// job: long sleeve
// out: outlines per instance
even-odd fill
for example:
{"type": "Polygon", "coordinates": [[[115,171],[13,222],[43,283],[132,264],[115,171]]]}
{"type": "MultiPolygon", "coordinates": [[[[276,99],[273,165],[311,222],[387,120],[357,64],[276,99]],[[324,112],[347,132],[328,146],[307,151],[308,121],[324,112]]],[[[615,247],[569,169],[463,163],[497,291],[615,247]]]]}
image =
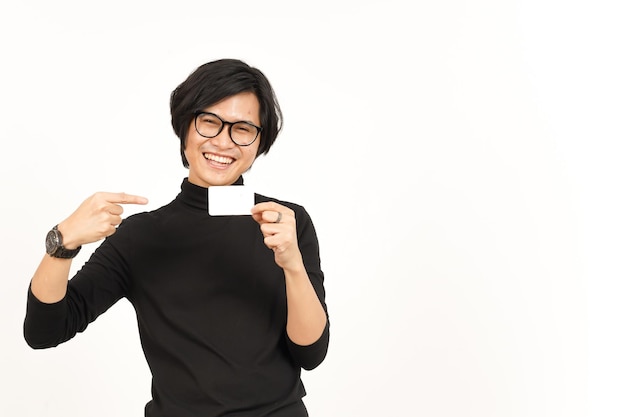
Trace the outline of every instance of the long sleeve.
{"type": "Polygon", "coordinates": [[[326,356],[329,344],[329,329],[330,325],[327,307],[325,300],[324,277],[321,267],[318,238],[313,224],[309,215],[304,208],[297,206],[298,242],[308,276],[323,307],[327,317],[327,323],[320,338],[311,345],[303,346],[296,344],[287,337],[289,351],[292,357],[297,364],[304,369],[309,370],[313,369],[323,362],[326,356]]]}
{"type": "Polygon", "coordinates": [[[127,294],[127,277],[128,273],[125,260],[122,254],[123,250],[119,250],[108,239],[122,241],[117,237],[106,239],[83,267],[73,278],[69,280],[66,294],[64,298],[56,303],[48,304],[42,302],[37,299],[29,287],[27,298],[27,308],[24,323],[24,337],[29,346],[35,349],[54,347],[73,338],[76,334],[85,330],[87,326],[119,300],[127,294]]]}
{"type": "Polygon", "coordinates": [[[306,370],[312,370],[322,363],[327,353],[329,342],[329,322],[327,321],[326,327],[318,340],[311,345],[303,346],[296,344],[288,338],[288,348],[290,353],[299,366],[306,370]]]}
{"type": "MultiPolygon", "coordinates": [[[[134,215],[124,220],[115,233],[104,241],[78,273],[68,281],[67,297],[55,304],[43,304],[29,291],[24,333],[27,342],[34,348],[52,347],[72,338],[121,298],[127,298],[135,310],[141,344],[152,375],[152,400],[146,406],[146,417],[214,415],[281,415],[288,410],[304,411],[301,400],[306,393],[300,377],[302,369],[313,369],[324,360],[328,348],[329,332],[328,322],[320,338],[309,346],[298,346],[287,337],[287,298],[284,272],[275,262],[274,253],[265,246],[260,228],[251,216],[209,216],[208,211],[208,190],[184,180],[178,197],[169,204],[153,211],[134,215]]],[[[324,276],[321,269],[317,237],[309,216],[301,206],[285,202],[296,214],[298,241],[307,274],[325,311],[324,276]]],[[[257,202],[270,200],[257,194],[257,202]]]]}
{"type": "Polygon", "coordinates": [[[40,301],[36,298],[29,287],[27,297],[27,310],[24,325],[24,337],[29,346],[35,349],[53,347],[73,337],[77,330],[69,330],[66,324],[68,315],[67,310],[67,298],[51,304],[47,304],[40,301]]]}

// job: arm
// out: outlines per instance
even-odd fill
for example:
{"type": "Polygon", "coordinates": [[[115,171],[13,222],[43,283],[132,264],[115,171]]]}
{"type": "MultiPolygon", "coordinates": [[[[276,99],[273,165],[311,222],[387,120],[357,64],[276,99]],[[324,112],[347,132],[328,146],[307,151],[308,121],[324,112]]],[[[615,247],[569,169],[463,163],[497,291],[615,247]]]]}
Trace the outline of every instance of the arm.
{"type": "MultiPolygon", "coordinates": [[[[121,193],[96,193],[83,202],[71,216],[57,226],[63,237],[64,246],[68,249],[75,249],[82,245],[98,241],[113,234],[122,220],[120,215],[124,212],[121,204],[147,204],[147,198],[121,193]]],[[[45,255],[34,275],[31,282],[31,289],[36,298],[45,303],[55,303],[64,298],[72,259],[60,259],[45,255]]]]}
{"type": "Polygon", "coordinates": [[[298,228],[294,211],[289,208],[274,202],[258,203],[253,209],[253,216],[260,225],[267,246],[275,252],[275,262],[284,270],[287,299],[287,321],[286,332],[291,343],[290,350],[303,358],[304,369],[311,369],[321,363],[325,355],[328,344],[328,319],[324,301],[323,276],[319,267],[319,260],[317,240],[313,226],[307,215],[300,219],[303,224],[298,228]],[[278,216],[281,212],[280,222],[275,222],[278,216]]]}
{"type": "Polygon", "coordinates": [[[290,339],[295,343],[301,345],[310,345],[319,339],[326,326],[327,319],[326,314],[316,294],[306,271],[303,266],[296,270],[285,270],[288,315],[287,322],[287,333],[290,339]]]}
{"type": "MultiPolygon", "coordinates": [[[[46,347],[53,346],[72,337],[78,331],[82,331],[86,325],[84,320],[72,320],[68,317],[68,311],[87,311],[76,306],[80,303],[84,304],[89,301],[71,293],[73,302],[67,303],[68,281],[72,259],[58,259],[45,254],[31,281],[24,330],[24,336],[31,347],[46,347]]],[[[145,204],[147,200],[141,197],[127,195],[122,193],[96,193],[82,203],[80,207],[69,217],[59,224],[58,228],[63,236],[64,246],[68,249],[73,249],[85,244],[97,241],[114,233],[121,222],[122,207],[118,204],[130,203],[145,204]]]]}

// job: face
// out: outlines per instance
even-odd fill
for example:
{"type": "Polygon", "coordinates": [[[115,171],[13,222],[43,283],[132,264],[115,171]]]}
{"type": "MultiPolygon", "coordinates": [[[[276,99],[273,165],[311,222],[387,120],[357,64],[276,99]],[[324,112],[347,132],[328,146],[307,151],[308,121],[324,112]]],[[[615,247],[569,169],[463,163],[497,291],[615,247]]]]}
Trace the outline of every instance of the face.
{"type": "MultiPolygon", "coordinates": [[[[207,138],[200,135],[195,128],[193,119],[188,130],[185,151],[185,155],[189,164],[189,182],[202,187],[229,185],[235,182],[239,176],[251,167],[256,157],[260,142],[260,135],[250,146],[239,146],[230,139],[228,126],[224,126],[220,134],[213,138],[207,138]]],[[[246,121],[260,127],[260,108],[257,96],[250,92],[244,92],[227,98],[202,110],[218,115],[222,120],[230,122],[246,121]]]]}

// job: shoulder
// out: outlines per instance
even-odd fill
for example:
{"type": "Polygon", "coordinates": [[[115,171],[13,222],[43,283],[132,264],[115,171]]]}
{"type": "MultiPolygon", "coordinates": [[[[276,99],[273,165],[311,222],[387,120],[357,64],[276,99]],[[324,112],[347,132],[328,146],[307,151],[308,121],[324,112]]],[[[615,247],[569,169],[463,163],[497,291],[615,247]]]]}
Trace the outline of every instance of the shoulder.
{"type": "Polygon", "coordinates": [[[141,212],[130,215],[124,219],[119,228],[122,229],[134,230],[148,228],[153,228],[157,225],[167,221],[173,214],[176,211],[173,206],[172,202],[154,210],[141,212]]]}
{"type": "Polygon", "coordinates": [[[300,237],[309,236],[316,238],[316,231],[311,217],[309,213],[305,208],[305,207],[299,204],[259,194],[255,194],[255,203],[268,202],[275,202],[289,208],[294,211],[295,215],[298,232],[300,237]]]}

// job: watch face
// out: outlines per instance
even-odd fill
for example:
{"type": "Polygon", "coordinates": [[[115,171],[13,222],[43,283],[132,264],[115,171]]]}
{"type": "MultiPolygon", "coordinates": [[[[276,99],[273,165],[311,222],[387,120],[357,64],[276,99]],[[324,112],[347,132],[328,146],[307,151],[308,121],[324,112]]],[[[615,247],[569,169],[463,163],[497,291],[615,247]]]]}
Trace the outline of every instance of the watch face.
{"type": "Polygon", "coordinates": [[[48,254],[51,254],[55,252],[59,245],[59,238],[58,234],[56,230],[52,230],[47,233],[45,244],[46,244],[46,250],[48,254]]]}

